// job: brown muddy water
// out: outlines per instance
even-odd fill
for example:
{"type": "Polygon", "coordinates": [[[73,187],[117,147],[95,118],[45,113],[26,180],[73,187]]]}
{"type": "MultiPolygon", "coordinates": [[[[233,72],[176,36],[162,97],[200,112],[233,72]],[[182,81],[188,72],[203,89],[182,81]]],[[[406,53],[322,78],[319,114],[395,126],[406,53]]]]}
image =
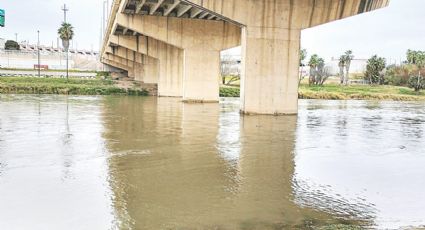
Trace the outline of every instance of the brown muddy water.
{"type": "Polygon", "coordinates": [[[177,99],[145,97],[116,97],[0,95],[0,229],[196,229],[316,229],[343,224],[379,229],[395,229],[425,226],[425,104],[414,102],[388,102],[301,100],[299,116],[240,116],[238,100],[223,99],[220,104],[183,104],[177,99]]]}

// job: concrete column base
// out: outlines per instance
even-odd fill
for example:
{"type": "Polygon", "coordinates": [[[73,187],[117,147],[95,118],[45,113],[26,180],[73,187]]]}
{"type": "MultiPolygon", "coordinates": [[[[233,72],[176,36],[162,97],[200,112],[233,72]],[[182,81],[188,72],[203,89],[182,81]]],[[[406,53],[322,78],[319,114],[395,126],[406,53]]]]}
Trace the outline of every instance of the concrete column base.
{"type": "Polygon", "coordinates": [[[201,48],[184,49],[184,69],[183,92],[183,101],[188,102],[219,102],[220,60],[220,50],[209,50],[206,46],[201,48]]]}
{"type": "Polygon", "coordinates": [[[298,108],[298,81],[300,42],[300,38],[301,30],[297,29],[263,28],[259,27],[244,27],[242,33],[242,68],[241,91],[241,112],[247,114],[268,114],[272,115],[297,114],[298,108]]]}

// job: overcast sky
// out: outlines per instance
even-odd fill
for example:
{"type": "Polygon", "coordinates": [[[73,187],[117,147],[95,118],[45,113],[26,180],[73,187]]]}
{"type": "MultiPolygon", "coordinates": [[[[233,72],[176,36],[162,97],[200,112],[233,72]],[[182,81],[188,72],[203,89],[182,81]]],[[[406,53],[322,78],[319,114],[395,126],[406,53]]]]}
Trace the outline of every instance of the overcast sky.
{"type": "MultiPolygon", "coordinates": [[[[323,25],[303,31],[302,36],[302,46],[308,50],[309,55],[316,53],[328,60],[332,57],[337,57],[347,49],[351,49],[357,58],[367,58],[374,54],[378,54],[387,58],[389,62],[399,61],[403,59],[407,48],[425,50],[425,0],[391,0],[390,7],[376,11],[323,25]]],[[[67,19],[74,25],[76,34],[74,46],[84,49],[98,49],[102,11],[103,0],[0,0],[0,8],[6,9],[6,28],[0,28],[0,38],[15,39],[15,33],[18,33],[18,40],[28,40],[34,44],[37,39],[37,30],[41,30],[41,40],[44,45],[56,44],[57,37],[56,32],[63,18],[62,6],[65,2],[70,9],[67,19]]]]}

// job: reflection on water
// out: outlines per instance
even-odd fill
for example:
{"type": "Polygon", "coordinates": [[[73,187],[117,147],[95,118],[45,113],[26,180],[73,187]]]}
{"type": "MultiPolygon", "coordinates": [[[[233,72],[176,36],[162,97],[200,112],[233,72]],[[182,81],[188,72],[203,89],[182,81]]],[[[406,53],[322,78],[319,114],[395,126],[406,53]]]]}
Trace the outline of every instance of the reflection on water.
{"type": "Polygon", "coordinates": [[[419,226],[425,224],[425,202],[422,197],[424,188],[425,139],[422,133],[425,127],[425,111],[423,103],[345,101],[300,101],[300,115],[283,117],[263,116],[240,116],[238,100],[224,100],[219,104],[183,104],[177,99],[165,98],[116,97],[7,96],[0,95],[0,210],[0,229],[309,229],[321,226],[340,223],[391,229],[403,226],[419,226]]]}

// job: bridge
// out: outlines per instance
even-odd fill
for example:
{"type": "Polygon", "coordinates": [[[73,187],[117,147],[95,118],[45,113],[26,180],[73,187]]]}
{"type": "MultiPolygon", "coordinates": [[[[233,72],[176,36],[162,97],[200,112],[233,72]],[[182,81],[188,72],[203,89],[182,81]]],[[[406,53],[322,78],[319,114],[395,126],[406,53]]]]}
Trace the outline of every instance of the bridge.
{"type": "Polygon", "coordinates": [[[205,102],[217,102],[219,98],[220,51],[239,46],[242,46],[241,103],[241,111],[248,114],[296,114],[298,109],[298,74],[301,30],[385,7],[389,4],[389,0],[114,0],[101,52],[101,59],[103,63],[125,70],[129,76],[141,81],[158,84],[158,96],[182,97],[184,101],[205,102]]]}

